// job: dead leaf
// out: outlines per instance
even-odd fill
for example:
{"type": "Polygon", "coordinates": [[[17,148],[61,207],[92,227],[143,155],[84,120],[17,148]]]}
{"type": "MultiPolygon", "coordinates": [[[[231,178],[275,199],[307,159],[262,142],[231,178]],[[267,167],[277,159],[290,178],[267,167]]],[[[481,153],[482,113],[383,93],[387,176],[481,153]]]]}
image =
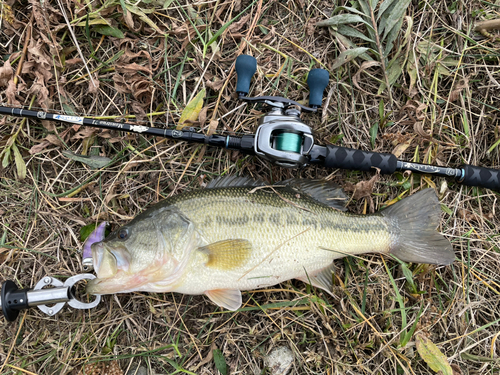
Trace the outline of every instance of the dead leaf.
{"type": "Polygon", "coordinates": [[[450,93],[448,100],[451,102],[458,100],[463,90],[468,87],[468,83],[469,79],[470,78],[466,77],[465,78],[461,80],[457,83],[454,86],[454,87],[450,93]]]}
{"type": "Polygon", "coordinates": [[[373,191],[375,184],[379,179],[380,175],[380,171],[381,170],[377,169],[377,173],[368,181],[361,181],[354,185],[350,183],[346,183],[345,191],[350,191],[354,192],[352,198],[358,200],[365,198],[369,201],[370,207],[370,212],[373,213],[374,211],[374,204],[371,195],[373,191]]]}
{"type": "Polygon", "coordinates": [[[208,133],[209,136],[214,134],[218,126],[219,121],[217,120],[211,120],[210,123],[208,133]]]}
{"type": "Polygon", "coordinates": [[[203,88],[187,105],[183,111],[180,118],[179,122],[177,126],[177,130],[180,130],[187,126],[187,123],[191,123],[197,120],[201,110],[203,106],[203,101],[207,91],[203,88]]]}
{"type": "Polygon", "coordinates": [[[423,122],[419,121],[414,123],[414,130],[417,134],[425,139],[430,140],[434,139],[433,138],[432,135],[428,134],[423,128],[423,122]]]}
{"type": "Polygon", "coordinates": [[[42,142],[30,148],[29,153],[33,155],[41,152],[51,145],[51,142],[46,141],[42,141],[42,142]]]}
{"type": "Polygon", "coordinates": [[[215,91],[220,91],[223,86],[224,86],[225,80],[218,79],[217,77],[214,77],[214,81],[206,80],[205,82],[206,86],[215,91]]]}
{"type": "Polygon", "coordinates": [[[416,339],[416,344],[417,350],[421,357],[433,371],[443,375],[453,375],[453,371],[446,357],[432,341],[423,335],[419,334],[416,339]]]}
{"type": "Polygon", "coordinates": [[[200,127],[203,127],[206,121],[207,117],[207,115],[208,107],[203,107],[199,114],[198,118],[199,124],[200,122],[200,127]]]}
{"type": "Polygon", "coordinates": [[[238,31],[245,25],[247,25],[249,20],[250,20],[251,14],[248,14],[243,17],[238,22],[234,22],[231,26],[228,27],[228,31],[232,33],[234,33],[238,31]]]}
{"type": "Polygon", "coordinates": [[[16,98],[17,89],[13,79],[11,79],[8,84],[8,86],[6,90],[5,91],[5,96],[6,94],[8,104],[14,106],[20,107],[22,105],[21,104],[16,98]]]}
{"type": "Polygon", "coordinates": [[[305,26],[305,33],[307,36],[311,36],[314,34],[315,30],[316,24],[320,19],[320,17],[313,17],[308,20],[305,26]]]}
{"type": "Polygon", "coordinates": [[[361,73],[370,68],[376,66],[380,66],[381,64],[380,62],[374,61],[366,61],[364,62],[363,62],[360,68],[353,77],[353,82],[356,87],[360,90],[366,93],[368,92],[364,90],[359,86],[359,82],[361,75],[361,73]]]}
{"type": "Polygon", "coordinates": [[[0,86],[4,87],[8,86],[9,82],[13,77],[14,73],[14,69],[12,68],[10,63],[8,59],[7,61],[5,61],[3,66],[0,69],[0,86]]]}
{"type": "Polygon", "coordinates": [[[86,126],[88,127],[84,127],[70,138],[73,140],[76,140],[83,139],[87,138],[93,135],[97,130],[97,129],[92,127],[86,126]]]}
{"type": "Polygon", "coordinates": [[[61,140],[55,135],[54,134],[50,134],[46,136],[45,139],[52,144],[57,146],[61,146],[62,144],[61,140]]]}
{"type": "Polygon", "coordinates": [[[396,157],[396,158],[400,158],[401,156],[411,144],[411,143],[415,137],[415,135],[413,135],[407,142],[401,143],[396,146],[392,152],[396,157]]]}
{"type": "Polygon", "coordinates": [[[97,73],[95,73],[94,76],[94,83],[91,83],[93,82],[89,80],[88,85],[89,85],[88,89],[88,93],[91,94],[97,94],[99,90],[99,77],[97,73]]]}
{"type": "Polygon", "coordinates": [[[71,58],[73,59],[69,59],[65,60],[65,64],[69,66],[83,63],[83,60],[80,58],[71,58]]]}

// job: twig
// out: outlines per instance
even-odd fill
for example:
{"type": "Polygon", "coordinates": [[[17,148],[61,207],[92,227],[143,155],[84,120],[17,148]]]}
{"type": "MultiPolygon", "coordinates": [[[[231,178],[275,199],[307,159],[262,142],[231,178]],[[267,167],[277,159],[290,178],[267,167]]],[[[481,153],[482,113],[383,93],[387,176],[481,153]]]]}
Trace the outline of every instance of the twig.
{"type": "Polygon", "coordinates": [[[15,85],[17,86],[18,81],[18,77],[19,77],[21,73],[24,60],[27,52],[27,48],[31,38],[32,30],[33,12],[30,18],[29,25],[29,26],[27,30],[26,37],[24,45],[19,63],[13,80],[15,85]]]}

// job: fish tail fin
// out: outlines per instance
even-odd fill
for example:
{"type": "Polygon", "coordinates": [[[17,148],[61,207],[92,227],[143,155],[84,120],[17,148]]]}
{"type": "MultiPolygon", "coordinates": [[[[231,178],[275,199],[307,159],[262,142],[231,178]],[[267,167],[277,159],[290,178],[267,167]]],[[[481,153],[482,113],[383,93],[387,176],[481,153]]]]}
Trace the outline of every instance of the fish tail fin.
{"type": "Polygon", "coordinates": [[[381,214],[388,219],[392,243],[389,252],[399,259],[407,262],[449,265],[454,261],[455,257],[451,243],[441,234],[436,229],[439,225],[441,214],[441,209],[438,197],[435,193],[434,189],[426,189],[420,192],[402,200],[382,211],[381,214]]]}

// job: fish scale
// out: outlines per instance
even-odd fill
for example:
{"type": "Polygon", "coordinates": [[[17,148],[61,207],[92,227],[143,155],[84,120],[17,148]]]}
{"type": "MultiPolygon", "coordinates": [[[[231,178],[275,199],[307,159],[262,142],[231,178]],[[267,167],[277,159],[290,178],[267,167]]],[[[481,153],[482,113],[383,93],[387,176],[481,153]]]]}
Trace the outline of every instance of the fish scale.
{"type": "Polygon", "coordinates": [[[217,189],[207,190],[185,195],[184,199],[173,202],[192,221],[202,237],[208,244],[223,240],[240,238],[249,239],[252,244],[252,255],[247,264],[229,271],[203,267],[205,260],[202,256],[196,262],[191,262],[191,272],[196,272],[196,279],[187,274],[181,287],[176,290],[183,293],[201,294],[208,289],[218,289],[231,285],[241,290],[270,286],[287,279],[312,275],[331,264],[334,259],[344,257],[346,253],[359,254],[369,251],[389,252],[390,238],[383,216],[361,216],[339,212],[327,206],[318,203],[304,195],[298,196],[287,191],[275,192],[269,189],[260,189],[250,193],[254,188],[231,188],[222,192],[217,189]]]}

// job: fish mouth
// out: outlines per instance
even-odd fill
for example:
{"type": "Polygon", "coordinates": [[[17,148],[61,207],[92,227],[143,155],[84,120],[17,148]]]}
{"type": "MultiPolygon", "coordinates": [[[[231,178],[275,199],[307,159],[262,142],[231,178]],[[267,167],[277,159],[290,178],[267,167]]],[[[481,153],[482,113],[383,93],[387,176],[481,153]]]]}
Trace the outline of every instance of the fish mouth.
{"type": "Polygon", "coordinates": [[[99,242],[91,245],[92,252],[93,266],[98,278],[108,278],[113,276],[118,272],[117,265],[117,260],[114,254],[110,251],[109,251],[104,247],[103,242],[99,242]]]}
{"type": "Polygon", "coordinates": [[[105,278],[99,277],[88,282],[86,288],[87,293],[95,295],[99,295],[121,293],[126,293],[143,290],[143,286],[147,284],[150,280],[140,273],[131,275],[119,270],[113,277],[105,278]]]}

